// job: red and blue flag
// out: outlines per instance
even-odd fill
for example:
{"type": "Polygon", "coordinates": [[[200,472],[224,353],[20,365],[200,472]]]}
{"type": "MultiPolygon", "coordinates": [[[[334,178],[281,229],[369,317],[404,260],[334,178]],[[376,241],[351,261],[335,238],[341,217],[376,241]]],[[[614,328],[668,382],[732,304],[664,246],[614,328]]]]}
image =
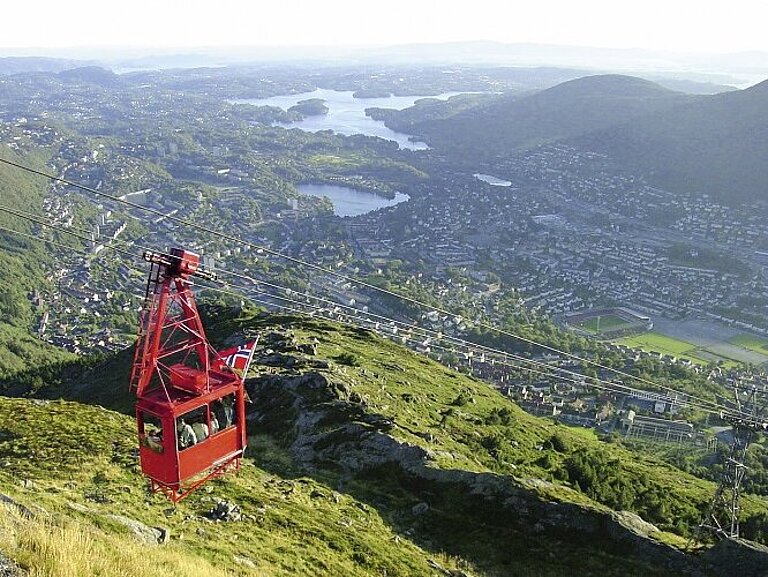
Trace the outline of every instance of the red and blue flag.
{"type": "Polygon", "coordinates": [[[214,368],[220,368],[225,365],[240,372],[244,377],[247,373],[253,357],[257,340],[252,340],[243,345],[218,352],[218,356],[213,361],[214,368]]]}

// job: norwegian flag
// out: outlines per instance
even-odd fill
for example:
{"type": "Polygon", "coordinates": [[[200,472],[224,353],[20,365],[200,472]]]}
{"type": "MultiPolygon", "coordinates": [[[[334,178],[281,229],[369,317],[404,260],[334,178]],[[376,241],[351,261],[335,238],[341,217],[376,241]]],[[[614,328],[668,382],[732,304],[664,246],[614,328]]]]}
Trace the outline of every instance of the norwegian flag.
{"type": "Polygon", "coordinates": [[[257,339],[240,346],[218,352],[218,357],[213,360],[214,368],[222,367],[226,365],[238,371],[244,376],[246,375],[254,353],[257,339]]]}

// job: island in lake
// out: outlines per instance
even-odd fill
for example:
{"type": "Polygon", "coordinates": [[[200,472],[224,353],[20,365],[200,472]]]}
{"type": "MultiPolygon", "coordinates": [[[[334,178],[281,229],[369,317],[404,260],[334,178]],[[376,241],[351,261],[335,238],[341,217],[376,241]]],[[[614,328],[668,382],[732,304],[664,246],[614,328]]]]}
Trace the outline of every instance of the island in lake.
{"type": "Polygon", "coordinates": [[[329,111],[328,105],[327,107],[324,99],[316,98],[309,98],[311,99],[300,100],[296,105],[292,106],[287,111],[293,113],[298,113],[304,116],[318,116],[327,114],[329,111]]]}
{"type": "Polygon", "coordinates": [[[386,89],[368,88],[361,88],[353,92],[353,98],[367,99],[374,98],[388,98],[392,95],[391,91],[386,89]]]}

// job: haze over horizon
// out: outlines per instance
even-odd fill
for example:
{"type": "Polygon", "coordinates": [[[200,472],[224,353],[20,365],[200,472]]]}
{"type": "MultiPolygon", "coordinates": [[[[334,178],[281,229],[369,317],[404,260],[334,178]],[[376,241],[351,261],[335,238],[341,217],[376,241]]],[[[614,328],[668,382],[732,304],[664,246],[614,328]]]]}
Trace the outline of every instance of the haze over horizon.
{"type": "Polygon", "coordinates": [[[143,49],[158,51],[235,47],[283,48],[314,47],[384,47],[415,43],[424,44],[478,41],[660,51],[699,54],[729,54],[754,51],[768,51],[768,38],[762,29],[768,7],[758,0],[741,1],[738,6],[686,1],[672,3],[655,0],[629,5],[601,0],[586,0],[576,4],[558,0],[546,0],[527,6],[506,5],[490,0],[477,0],[470,9],[450,7],[434,0],[415,2],[393,0],[375,9],[361,10],[359,4],[348,0],[328,0],[320,4],[303,5],[224,3],[214,9],[210,3],[199,0],[158,3],[140,0],[120,9],[91,0],[61,3],[48,0],[31,5],[21,3],[6,8],[6,21],[21,24],[7,28],[0,40],[0,56],[76,54],[81,51],[143,49]]]}

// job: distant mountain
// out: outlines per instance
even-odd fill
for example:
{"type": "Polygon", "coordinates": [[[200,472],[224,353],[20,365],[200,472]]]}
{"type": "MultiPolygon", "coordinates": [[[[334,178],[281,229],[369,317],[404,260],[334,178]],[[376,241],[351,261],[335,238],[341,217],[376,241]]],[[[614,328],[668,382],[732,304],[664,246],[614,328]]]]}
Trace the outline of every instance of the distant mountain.
{"type": "Polygon", "coordinates": [[[734,90],[712,95],[695,95],[672,91],[648,80],[618,75],[598,75],[572,80],[533,94],[510,94],[437,104],[423,103],[401,112],[377,113],[392,128],[413,134],[428,142],[438,153],[446,154],[458,166],[480,168],[482,164],[492,164],[522,150],[542,144],[560,141],[606,155],[629,169],[642,172],[654,185],[679,193],[702,192],[733,202],[751,198],[768,199],[768,99],[768,80],[745,90],[734,90]]]}
{"type": "Polygon", "coordinates": [[[76,84],[93,84],[106,87],[114,87],[122,84],[122,79],[110,70],[97,66],[87,66],[70,69],[60,72],[58,75],[61,80],[67,83],[76,84]]]}
{"type": "Polygon", "coordinates": [[[656,113],[690,101],[694,97],[669,90],[647,80],[619,75],[600,75],[583,77],[525,97],[505,94],[447,118],[410,125],[410,130],[424,139],[437,149],[458,157],[486,161],[512,151],[554,141],[563,140],[610,127],[634,118],[656,113]]]}
{"type": "Polygon", "coordinates": [[[55,73],[73,68],[85,66],[91,64],[91,61],[41,57],[6,57],[0,59],[0,75],[6,75],[30,72],[51,72],[55,73]]]}
{"type": "Polygon", "coordinates": [[[187,54],[163,54],[140,56],[129,58],[110,60],[109,62],[115,69],[127,71],[174,69],[195,68],[213,66],[223,66],[222,59],[220,56],[197,53],[189,53],[187,54]]]}
{"type": "Polygon", "coordinates": [[[654,184],[676,192],[696,192],[707,193],[728,201],[752,199],[768,199],[768,116],[768,80],[749,89],[700,98],[600,130],[571,139],[573,144],[610,155],[614,159],[629,167],[643,171],[654,184]]]}
{"type": "Polygon", "coordinates": [[[657,83],[665,88],[690,94],[709,95],[739,90],[733,86],[711,82],[702,82],[679,78],[647,76],[647,79],[657,83]]]}

